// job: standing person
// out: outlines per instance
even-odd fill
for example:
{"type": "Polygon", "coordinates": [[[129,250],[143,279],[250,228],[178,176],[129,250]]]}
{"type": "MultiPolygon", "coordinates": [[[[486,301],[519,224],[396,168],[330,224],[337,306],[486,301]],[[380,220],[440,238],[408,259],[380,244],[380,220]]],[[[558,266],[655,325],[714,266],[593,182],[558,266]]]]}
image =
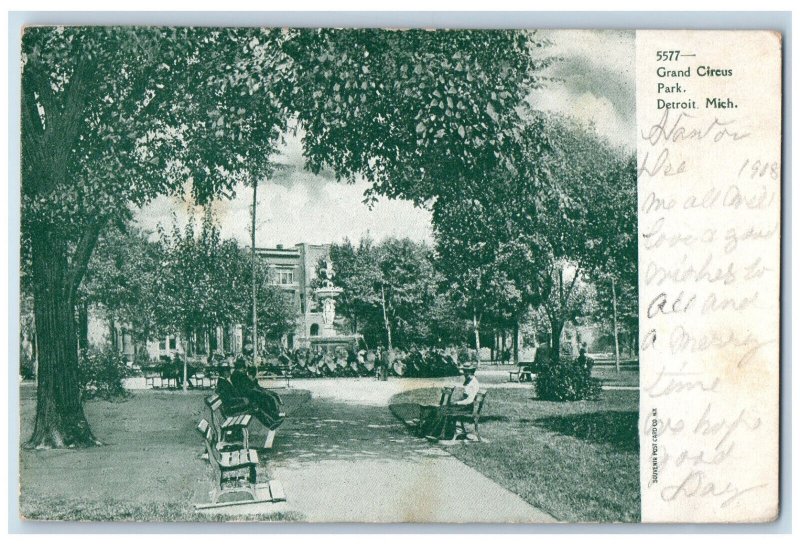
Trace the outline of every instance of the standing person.
{"type": "Polygon", "coordinates": [[[579,350],[579,355],[576,361],[576,364],[578,368],[586,377],[590,377],[594,361],[587,356],[586,346],[582,345],[579,350]]]}
{"type": "Polygon", "coordinates": [[[376,373],[376,367],[380,363],[376,364],[377,356],[375,351],[369,350],[366,354],[364,367],[367,372],[367,374],[371,374],[376,373]]]}
{"type": "Polygon", "coordinates": [[[387,381],[388,377],[389,370],[393,368],[394,358],[393,350],[387,348],[383,353],[382,357],[381,368],[381,374],[380,381],[387,381]]]}
{"type": "Polygon", "coordinates": [[[292,360],[288,353],[286,349],[282,347],[279,354],[278,359],[278,364],[280,372],[287,372],[291,365],[292,360]]]}
{"type": "Polygon", "coordinates": [[[380,381],[382,377],[383,357],[383,352],[382,347],[378,346],[376,349],[375,358],[375,378],[380,381]]]}
{"type": "MultiPolygon", "coordinates": [[[[179,353],[175,353],[172,363],[173,371],[177,379],[177,384],[178,388],[183,388],[184,372],[184,361],[179,353]]],[[[196,372],[196,368],[188,363],[186,365],[186,371],[187,383],[189,388],[194,388],[194,385],[191,380],[196,372]]]]}

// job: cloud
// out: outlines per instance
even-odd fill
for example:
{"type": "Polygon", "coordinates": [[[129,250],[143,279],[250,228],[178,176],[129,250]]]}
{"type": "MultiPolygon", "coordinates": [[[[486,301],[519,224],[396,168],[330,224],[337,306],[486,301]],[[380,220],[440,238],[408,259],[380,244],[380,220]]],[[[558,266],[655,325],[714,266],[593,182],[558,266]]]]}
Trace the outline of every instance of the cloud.
{"type": "MultiPolygon", "coordinates": [[[[430,212],[413,206],[410,202],[380,198],[372,209],[361,202],[369,183],[363,181],[352,184],[339,183],[306,173],[290,183],[263,180],[257,187],[257,213],[256,246],[269,247],[279,244],[287,246],[302,242],[325,243],[340,241],[345,238],[356,240],[368,235],[377,240],[389,237],[409,237],[418,241],[432,241],[430,212]]],[[[243,245],[250,245],[251,213],[253,188],[239,186],[234,199],[214,201],[213,209],[224,238],[235,238],[243,245]]],[[[198,221],[203,211],[174,199],[160,196],[137,215],[138,223],[144,228],[154,230],[159,222],[166,227],[172,226],[172,213],[176,216],[178,225],[183,225],[192,215],[198,221]]]]}
{"type": "Polygon", "coordinates": [[[559,58],[544,75],[556,79],[534,93],[531,100],[535,108],[570,115],[584,121],[594,123],[600,133],[614,144],[633,151],[635,145],[635,35],[633,31],[562,30],[556,31],[541,31],[540,35],[554,44],[541,53],[559,58]]]}

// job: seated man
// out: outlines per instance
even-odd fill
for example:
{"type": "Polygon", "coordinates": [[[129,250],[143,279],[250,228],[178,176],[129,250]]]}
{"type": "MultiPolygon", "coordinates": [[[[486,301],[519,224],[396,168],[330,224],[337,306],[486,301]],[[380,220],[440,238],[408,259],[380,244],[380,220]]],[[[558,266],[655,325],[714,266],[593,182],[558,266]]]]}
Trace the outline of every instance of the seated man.
{"type": "Polygon", "coordinates": [[[451,397],[451,405],[457,406],[461,409],[471,411],[475,399],[480,389],[478,381],[475,375],[476,367],[468,367],[464,366],[461,370],[464,375],[463,394],[459,399],[454,401],[451,397]]]}
{"type": "Polygon", "coordinates": [[[283,422],[283,418],[281,408],[282,402],[279,396],[270,390],[260,387],[256,379],[256,367],[247,367],[244,358],[238,358],[235,364],[235,370],[231,376],[231,382],[238,395],[247,399],[253,408],[253,415],[266,427],[271,430],[277,429],[283,422]]]}
{"type": "Polygon", "coordinates": [[[233,384],[231,380],[230,366],[219,366],[219,375],[216,386],[215,391],[220,397],[225,413],[229,415],[245,412],[249,409],[250,403],[248,399],[240,394],[238,390],[233,384]]]}
{"type": "Polygon", "coordinates": [[[450,440],[455,439],[456,426],[454,420],[447,418],[447,414],[461,413],[468,414],[472,412],[475,399],[481,388],[475,375],[476,368],[464,366],[460,369],[464,376],[464,382],[462,386],[454,389],[446,406],[438,407],[433,411],[428,410],[425,414],[421,415],[420,434],[429,438],[450,440]]]}

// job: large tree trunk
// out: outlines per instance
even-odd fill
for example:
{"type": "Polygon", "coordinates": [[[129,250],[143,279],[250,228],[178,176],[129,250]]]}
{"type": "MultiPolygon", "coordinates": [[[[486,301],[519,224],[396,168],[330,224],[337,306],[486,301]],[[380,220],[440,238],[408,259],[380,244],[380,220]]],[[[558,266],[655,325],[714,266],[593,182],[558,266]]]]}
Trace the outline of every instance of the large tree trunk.
{"type": "Polygon", "coordinates": [[[557,364],[560,360],[560,341],[565,322],[557,320],[551,324],[551,354],[550,354],[552,363],[557,364]]]}
{"type": "Polygon", "coordinates": [[[36,232],[32,242],[32,259],[34,286],[34,308],[38,345],[37,403],[34,433],[26,445],[30,448],[50,448],[81,447],[99,444],[94,437],[86,420],[81,402],[78,369],[78,350],[73,293],[68,272],[67,243],[51,230],[36,232]]]}
{"type": "Polygon", "coordinates": [[[519,354],[520,344],[519,340],[520,334],[520,326],[518,318],[514,323],[513,336],[513,361],[516,366],[519,366],[520,362],[519,354]]]}

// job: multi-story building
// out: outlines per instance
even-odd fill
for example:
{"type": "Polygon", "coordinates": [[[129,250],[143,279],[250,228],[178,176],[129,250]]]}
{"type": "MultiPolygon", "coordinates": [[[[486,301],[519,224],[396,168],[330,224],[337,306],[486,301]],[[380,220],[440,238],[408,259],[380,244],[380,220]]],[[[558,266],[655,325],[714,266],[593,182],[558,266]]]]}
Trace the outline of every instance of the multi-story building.
{"type": "Polygon", "coordinates": [[[312,282],[318,277],[318,268],[321,260],[329,258],[329,244],[318,245],[301,243],[288,248],[281,245],[271,248],[256,248],[256,255],[269,266],[269,282],[280,287],[292,296],[299,314],[298,325],[294,333],[288,335],[285,340],[287,347],[294,348],[309,338],[319,336],[324,327],[322,310],[313,296],[312,282]]]}

